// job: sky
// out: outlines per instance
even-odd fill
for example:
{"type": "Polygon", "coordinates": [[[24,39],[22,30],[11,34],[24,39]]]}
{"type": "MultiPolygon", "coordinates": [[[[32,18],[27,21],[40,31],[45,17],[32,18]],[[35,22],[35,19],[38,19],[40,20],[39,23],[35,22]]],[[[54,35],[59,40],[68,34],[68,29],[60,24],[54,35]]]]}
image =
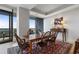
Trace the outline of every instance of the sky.
{"type": "Polygon", "coordinates": [[[29,28],[35,28],[35,20],[30,19],[29,22],[29,28]]]}
{"type": "MultiPolygon", "coordinates": [[[[9,28],[9,16],[0,14],[0,28],[9,28]]],[[[29,22],[29,28],[35,28],[35,20],[30,19],[29,22]]],[[[16,28],[16,17],[13,17],[13,28],[16,28]]]]}
{"type": "MultiPolygon", "coordinates": [[[[9,16],[0,14],[0,28],[9,28],[9,16]]],[[[16,28],[16,17],[13,17],[13,27],[16,28]]]]}

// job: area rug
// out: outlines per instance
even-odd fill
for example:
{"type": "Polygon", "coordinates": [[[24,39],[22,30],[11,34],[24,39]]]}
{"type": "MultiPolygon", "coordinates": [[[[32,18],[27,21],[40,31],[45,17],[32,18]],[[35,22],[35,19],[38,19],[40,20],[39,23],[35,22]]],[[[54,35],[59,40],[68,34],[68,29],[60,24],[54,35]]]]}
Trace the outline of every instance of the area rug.
{"type": "MultiPolygon", "coordinates": [[[[32,52],[32,54],[68,54],[70,50],[70,49],[72,46],[72,44],[66,42],[58,41],[58,39],[55,43],[55,46],[53,48],[49,46],[47,46],[43,49],[41,51],[39,47],[33,47],[32,52]],[[48,48],[50,49],[47,49],[48,48]]],[[[19,47],[17,45],[16,47],[8,48],[7,52],[9,53],[7,54],[19,54],[18,50],[19,52],[19,47]]],[[[23,54],[28,54],[26,52],[23,54]]]]}

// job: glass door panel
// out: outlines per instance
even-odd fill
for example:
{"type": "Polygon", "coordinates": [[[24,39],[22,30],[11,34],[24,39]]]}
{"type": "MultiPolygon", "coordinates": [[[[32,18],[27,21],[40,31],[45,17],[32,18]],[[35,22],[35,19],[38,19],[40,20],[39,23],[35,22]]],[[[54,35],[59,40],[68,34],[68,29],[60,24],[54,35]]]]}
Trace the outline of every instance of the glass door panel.
{"type": "Polygon", "coordinates": [[[11,12],[6,11],[2,10],[0,10],[0,43],[2,43],[12,41],[12,19],[13,21],[12,17],[13,17],[11,12]]]}
{"type": "Polygon", "coordinates": [[[9,16],[7,15],[0,14],[0,41],[9,40],[9,16]]]}

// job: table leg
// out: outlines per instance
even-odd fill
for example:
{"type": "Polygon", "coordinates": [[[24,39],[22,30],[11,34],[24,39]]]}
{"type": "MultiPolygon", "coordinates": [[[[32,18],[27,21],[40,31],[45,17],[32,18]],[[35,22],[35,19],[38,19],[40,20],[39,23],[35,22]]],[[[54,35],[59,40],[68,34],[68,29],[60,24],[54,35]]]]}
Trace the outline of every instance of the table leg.
{"type": "Polygon", "coordinates": [[[32,42],[30,42],[30,53],[32,53],[32,42]]]}

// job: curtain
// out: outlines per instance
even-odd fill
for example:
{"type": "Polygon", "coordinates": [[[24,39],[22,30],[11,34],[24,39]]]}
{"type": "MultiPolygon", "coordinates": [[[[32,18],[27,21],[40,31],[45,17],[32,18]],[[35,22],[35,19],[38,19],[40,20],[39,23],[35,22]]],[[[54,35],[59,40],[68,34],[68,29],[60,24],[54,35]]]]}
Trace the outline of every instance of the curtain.
{"type": "Polygon", "coordinates": [[[36,18],[35,22],[36,24],[35,23],[36,27],[36,34],[39,34],[39,32],[43,32],[43,18],[36,18]]]}

